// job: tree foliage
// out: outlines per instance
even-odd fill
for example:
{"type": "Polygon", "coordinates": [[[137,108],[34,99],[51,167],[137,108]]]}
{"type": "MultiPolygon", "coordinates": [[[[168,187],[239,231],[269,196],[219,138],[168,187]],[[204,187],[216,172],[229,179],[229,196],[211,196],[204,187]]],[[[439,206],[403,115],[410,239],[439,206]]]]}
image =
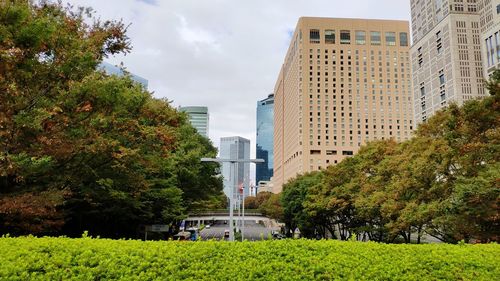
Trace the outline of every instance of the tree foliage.
{"type": "Polygon", "coordinates": [[[299,228],[303,237],[314,238],[317,230],[316,227],[321,227],[315,219],[315,214],[311,214],[307,212],[304,205],[311,190],[313,188],[320,184],[323,176],[322,173],[312,172],[300,176],[294,180],[289,181],[283,186],[283,190],[281,194],[281,203],[283,207],[283,220],[286,225],[287,231],[286,235],[291,237],[296,228],[299,228]]]}
{"type": "Polygon", "coordinates": [[[399,241],[420,243],[422,236],[429,235],[446,242],[469,241],[499,241],[500,174],[498,161],[500,156],[500,71],[496,71],[488,85],[491,96],[478,100],[467,101],[463,106],[452,104],[419,126],[412,139],[399,144],[391,140],[373,141],[362,147],[356,155],[315,174],[302,175],[286,184],[281,196],[286,222],[289,226],[303,228],[306,236],[310,236],[310,229],[326,228],[332,236],[345,240],[355,234],[358,239],[390,242],[399,241]]]}
{"type": "Polygon", "coordinates": [[[189,123],[186,115],[175,110],[167,100],[154,98],[147,90],[127,77],[110,76],[96,69],[102,59],[115,54],[130,52],[130,42],[126,34],[126,27],[122,22],[98,20],[94,17],[90,9],[68,7],[43,1],[37,4],[20,0],[0,2],[0,110],[0,221],[2,231],[16,234],[35,233],[60,233],[79,236],[84,230],[104,236],[115,237],[136,236],[141,224],[172,223],[185,217],[187,208],[201,201],[220,196],[222,187],[221,180],[215,177],[217,164],[200,164],[200,157],[215,157],[217,152],[209,140],[199,135],[189,123]]]}
{"type": "Polygon", "coordinates": [[[255,196],[250,196],[245,198],[245,208],[250,209],[258,209],[263,205],[265,201],[269,200],[272,194],[271,192],[260,192],[255,196]]]}

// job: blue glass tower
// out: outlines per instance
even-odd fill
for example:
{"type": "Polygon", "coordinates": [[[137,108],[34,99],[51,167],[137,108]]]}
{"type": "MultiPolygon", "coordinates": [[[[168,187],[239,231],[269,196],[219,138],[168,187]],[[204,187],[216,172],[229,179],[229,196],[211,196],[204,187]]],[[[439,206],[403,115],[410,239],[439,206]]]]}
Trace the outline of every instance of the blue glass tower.
{"type": "MultiPolygon", "coordinates": [[[[103,70],[109,75],[114,75],[121,76],[125,75],[125,74],[124,70],[119,67],[106,62],[102,62],[98,67],[99,69],[103,70]]],[[[132,80],[141,84],[147,89],[148,87],[148,80],[132,73],[129,73],[132,80]]]]}
{"type": "Polygon", "coordinates": [[[257,185],[261,181],[269,181],[273,175],[273,139],[274,127],[273,123],[274,115],[274,94],[270,94],[266,99],[257,102],[257,111],[256,146],[256,157],[265,160],[265,163],[256,164],[256,181],[257,185]]]}

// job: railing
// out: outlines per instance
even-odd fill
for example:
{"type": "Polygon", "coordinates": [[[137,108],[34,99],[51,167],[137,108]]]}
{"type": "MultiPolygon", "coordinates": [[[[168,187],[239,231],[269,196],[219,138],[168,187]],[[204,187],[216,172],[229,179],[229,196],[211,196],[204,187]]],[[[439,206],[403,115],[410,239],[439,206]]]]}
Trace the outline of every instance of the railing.
{"type": "MultiPolygon", "coordinates": [[[[218,209],[214,210],[192,210],[189,214],[189,216],[224,216],[229,215],[229,210],[225,209],[218,209]]],[[[245,209],[245,216],[263,216],[261,212],[257,209],[245,209]]],[[[235,215],[239,212],[235,209],[234,213],[235,215]]]]}

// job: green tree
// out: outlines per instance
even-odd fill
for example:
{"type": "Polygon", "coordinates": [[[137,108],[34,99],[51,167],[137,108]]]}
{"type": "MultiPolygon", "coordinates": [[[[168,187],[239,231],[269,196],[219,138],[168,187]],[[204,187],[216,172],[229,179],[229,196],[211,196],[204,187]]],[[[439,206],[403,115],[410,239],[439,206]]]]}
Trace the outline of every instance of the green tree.
{"type": "Polygon", "coordinates": [[[109,76],[95,68],[107,56],[131,51],[124,23],[96,20],[89,9],[65,8],[61,5],[43,1],[38,4],[19,0],[0,2],[0,92],[5,93],[0,96],[0,221],[3,225],[2,231],[18,234],[31,233],[60,233],[80,236],[84,229],[93,234],[110,237],[136,237],[141,224],[170,223],[183,218],[188,208],[203,200],[209,200],[221,194],[222,183],[216,176],[217,164],[200,164],[200,157],[214,157],[217,152],[208,139],[201,137],[189,123],[186,115],[178,112],[166,100],[156,99],[140,85],[125,77],[109,76]],[[19,218],[39,224],[41,227],[28,228],[19,222],[19,218]],[[27,203],[26,198],[33,198],[32,203],[27,203]],[[47,229],[48,222],[55,222],[47,229]]]}
{"type": "Polygon", "coordinates": [[[325,227],[336,239],[336,233],[338,233],[340,239],[345,240],[349,237],[352,224],[354,221],[354,202],[353,198],[356,196],[356,192],[352,192],[360,185],[355,185],[351,184],[351,177],[357,173],[356,167],[357,158],[348,158],[335,166],[329,166],[328,169],[321,172],[320,182],[313,185],[310,190],[303,205],[308,216],[315,218],[315,222],[326,239],[326,231],[320,229],[325,227]]]}
{"type": "Polygon", "coordinates": [[[424,137],[417,137],[399,145],[395,153],[382,162],[379,168],[391,176],[387,178],[384,190],[385,198],[381,204],[381,212],[385,222],[385,226],[393,238],[401,234],[406,243],[410,243],[413,232],[417,234],[417,243],[419,243],[425,231],[431,233],[438,229],[433,226],[433,219],[439,215],[440,206],[445,197],[450,194],[453,177],[450,171],[450,163],[451,149],[443,140],[424,137]]]}
{"type": "Polygon", "coordinates": [[[280,201],[280,195],[276,194],[271,194],[268,199],[263,202],[259,207],[259,211],[264,215],[268,217],[279,221],[283,219],[283,208],[280,201]]]}
{"type": "Polygon", "coordinates": [[[396,153],[397,149],[397,143],[393,140],[380,140],[370,142],[361,148],[353,158],[356,163],[349,174],[351,175],[350,181],[346,186],[348,187],[343,196],[350,196],[354,210],[349,212],[351,215],[351,223],[347,224],[347,228],[356,233],[358,237],[366,237],[371,240],[382,241],[387,241],[391,239],[388,235],[388,231],[386,227],[387,219],[384,215],[382,207],[387,198],[387,194],[385,189],[392,175],[393,171],[385,165],[385,161],[396,153]]]}
{"type": "Polygon", "coordinates": [[[258,209],[267,201],[268,201],[272,194],[271,192],[259,192],[254,198],[253,196],[245,198],[245,208],[250,209],[258,209]]]}
{"type": "Polygon", "coordinates": [[[317,185],[322,183],[323,174],[320,172],[312,172],[297,177],[291,180],[284,185],[281,195],[281,204],[283,207],[283,220],[287,229],[287,236],[291,236],[293,232],[296,228],[299,228],[302,236],[311,238],[315,237],[316,226],[320,225],[315,222],[314,218],[310,216],[304,206],[307,198],[311,193],[312,188],[317,185]]]}
{"type": "MultiPolygon", "coordinates": [[[[454,242],[464,239],[469,240],[473,239],[485,241],[490,240],[498,240],[498,227],[499,221],[498,211],[499,207],[498,184],[493,180],[500,154],[500,96],[499,85],[500,71],[496,70],[487,86],[491,95],[481,100],[470,100],[460,107],[454,104],[437,114],[426,123],[420,126],[417,131],[416,138],[429,138],[446,142],[452,152],[446,161],[449,165],[448,171],[442,171],[451,187],[450,192],[441,195],[440,211],[432,221],[435,226],[433,235],[438,234],[437,237],[445,241],[454,242]],[[464,199],[466,194],[473,196],[468,200],[464,199]],[[473,203],[480,198],[481,202],[473,203]],[[485,208],[491,211],[485,213],[485,208]]],[[[498,173],[495,178],[498,180],[498,173]]]]}
{"type": "Polygon", "coordinates": [[[448,214],[452,214],[444,217],[446,221],[443,225],[452,225],[454,230],[464,236],[457,236],[456,239],[475,239],[483,242],[498,241],[500,234],[500,222],[499,218],[500,208],[500,164],[498,162],[488,166],[480,171],[478,175],[470,178],[461,176],[457,179],[453,193],[445,202],[448,214]]]}

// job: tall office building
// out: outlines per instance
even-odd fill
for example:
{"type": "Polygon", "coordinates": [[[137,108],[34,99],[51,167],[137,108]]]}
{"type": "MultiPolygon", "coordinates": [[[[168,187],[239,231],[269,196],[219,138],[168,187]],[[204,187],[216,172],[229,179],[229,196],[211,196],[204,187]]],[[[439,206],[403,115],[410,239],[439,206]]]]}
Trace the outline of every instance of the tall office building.
{"type": "Polygon", "coordinates": [[[274,94],[270,94],[267,98],[257,102],[256,134],[256,157],[259,159],[264,159],[265,163],[256,164],[256,175],[255,180],[257,184],[261,181],[269,181],[273,175],[273,140],[274,128],[273,124],[274,112],[274,94]]]}
{"type": "Polygon", "coordinates": [[[209,137],[208,132],[209,134],[209,116],[208,109],[207,107],[199,106],[191,106],[187,107],[179,107],[179,110],[185,112],[189,115],[189,120],[193,127],[202,135],[208,138],[209,137]]]}
{"type": "MultiPolygon", "coordinates": [[[[229,198],[231,189],[233,189],[233,195],[241,194],[247,197],[250,193],[249,183],[250,169],[250,163],[235,163],[232,169],[232,164],[226,162],[222,164],[222,173],[224,180],[224,192],[229,198]],[[240,188],[243,188],[242,192],[240,192],[240,188]]],[[[220,158],[225,159],[250,159],[250,140],[237,136],[233,137],[224,137],[220,139],[220,158]]]]}
{"type": "Polygon", "coordinates": [[[300,18],[275,86],[274,145],[274,161],[273,192],[281,192],[283,184],[300,173],[322,169],[356,153],[362,144],[370,140],[391,138],[402,142],[410,137],[413,126],[409,48],[409,25],[408,21],[317,18],[300,18]]]}
{"type": "Polygon", "coordinates": [[[478,0],[478,8],[480,17],[480,21],[482,49],[484,76],[486,79],[496,69],[500,67],[500,0],[478,0]]]}
{"type": "Polygon", "coordinates": [[[413,42],[411,50],[413,75],[413,95],[415,120],[417,124],[426,120],[438,110],[446,106],[452,101],[459,105],[468,100],[485,96],[481,50],[480,21],[476,0],[411,0],[411,7],[413,42]]]}
{"type": "MultiPolygon", "coordinates": [[[[106,62],[101,62],[103,63],[99,64],[98,68],[104,70],[107,74],[112,75],[116,75],[121,76],[125,75],[125,74],[124,70],[119,67],[116,66],[106,62]]],[[[141,84],[147,89],[148,85],[148,80],[137,75],[132,73],[129,73],[132,80],[141,84]]]]}

